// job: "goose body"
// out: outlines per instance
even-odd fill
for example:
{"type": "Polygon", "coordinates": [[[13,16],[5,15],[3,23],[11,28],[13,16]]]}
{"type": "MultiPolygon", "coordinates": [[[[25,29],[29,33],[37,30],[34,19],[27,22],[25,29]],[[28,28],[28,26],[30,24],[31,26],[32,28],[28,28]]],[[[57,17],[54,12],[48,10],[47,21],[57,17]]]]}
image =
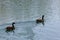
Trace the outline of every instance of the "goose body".
{"type": "Polygon", "coordinates": [[[11,31],[15,29],[16,28],[11,27],[13,26],[8,26],[6,29],[7,31],[11,31]]]}
{"type": "Polygon", "coordinates": [[[37,19],[36,22],[37,23],[41,23],[45,21],[41,19],[37,19]]]}

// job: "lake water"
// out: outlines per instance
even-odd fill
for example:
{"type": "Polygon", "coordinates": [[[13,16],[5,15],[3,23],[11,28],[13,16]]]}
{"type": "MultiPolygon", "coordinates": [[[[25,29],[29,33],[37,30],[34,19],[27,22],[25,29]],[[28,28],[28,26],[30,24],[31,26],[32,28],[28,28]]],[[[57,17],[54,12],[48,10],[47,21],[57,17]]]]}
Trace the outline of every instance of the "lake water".
{"type": "Polygon", "coordinates": [[[60,0],[0,0],[0,40],[60,40],[60,0]],[[7,33],[5,32],[5,28],[10,25],[11,25],[12,22],[16,22],[15,27],[17,28],[13,31],[16,33],[11,32],[7,33]],[[42,23],[36,24],[36,20],[37,18],[41,18],[42,15],[45,15],[44,19],[46,20],[44,20],[45,22],[44,21],[45,25],[40,24],[42,23]]]}

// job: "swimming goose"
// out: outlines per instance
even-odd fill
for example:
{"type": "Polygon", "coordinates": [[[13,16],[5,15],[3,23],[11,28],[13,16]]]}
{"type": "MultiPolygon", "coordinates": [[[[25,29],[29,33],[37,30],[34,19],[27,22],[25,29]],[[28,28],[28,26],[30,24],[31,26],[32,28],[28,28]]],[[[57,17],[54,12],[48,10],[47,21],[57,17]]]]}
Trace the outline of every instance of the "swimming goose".
{"type": "Polygon", "coordinates": [[[44,25],[44,15],[42,15],[42,19],[40,19],[40,18],[36,20],[36,23],[43,23],[44,25]]]}
{"type": "Polygon", "coordinates": [[[15,25],[14,27],[15,21],[14,23],[13,21],[12,26],[10,26],[6,27],[6,32],[13,31],[15,30],[15,25]]]}

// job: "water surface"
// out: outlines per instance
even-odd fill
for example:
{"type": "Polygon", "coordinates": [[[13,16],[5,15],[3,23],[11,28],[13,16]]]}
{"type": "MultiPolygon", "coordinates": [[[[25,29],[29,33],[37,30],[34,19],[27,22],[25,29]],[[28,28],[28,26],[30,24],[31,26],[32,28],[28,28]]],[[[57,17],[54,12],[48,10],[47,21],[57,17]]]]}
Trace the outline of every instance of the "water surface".
{"type": "Polygon", "coordinates": [[[60,40],[60,6],[59,3],[60,5],[60,0],[0,0],[0,39],[3,40],[60,40]],[[12,22],[16,22],[15,27],[17,28],[13,31],[15,31],[15,33],[11,32],[7,33],[5,32],[5,28],[10,25],[11,25],[12,22]],[[36,24],[36,20],[37,18],[41,18],[42,15],[45,15],[44,20],[45,18],[45,23],[44,21],[45,25],[43,25],[40,23],[41,24],[36,24]]]}

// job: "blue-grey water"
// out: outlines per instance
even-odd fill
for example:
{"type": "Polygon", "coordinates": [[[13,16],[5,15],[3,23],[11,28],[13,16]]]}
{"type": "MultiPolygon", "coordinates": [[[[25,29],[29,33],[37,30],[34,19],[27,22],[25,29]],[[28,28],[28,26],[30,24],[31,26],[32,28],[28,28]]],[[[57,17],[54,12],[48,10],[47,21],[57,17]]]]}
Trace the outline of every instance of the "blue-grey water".
{"type": "Polygon", "coordinates": [[[0,40],[60,40],[60,0],[0,0],[0,40]],[[15,26],[16,30],[15,28],[14,33],[12,32],[7,33],[5,32],[6,28],[5,30],[6,27],[11,25],[12,22],[16,22],[15,26]],[[42,15],[45,15],[44,19],[46,20],[44,20],[45,22],[44,21],[45,25],[43,25],[40,23],[41,24],[36,24],[36,20],[37,18],[41,18],[42,15]]]}

